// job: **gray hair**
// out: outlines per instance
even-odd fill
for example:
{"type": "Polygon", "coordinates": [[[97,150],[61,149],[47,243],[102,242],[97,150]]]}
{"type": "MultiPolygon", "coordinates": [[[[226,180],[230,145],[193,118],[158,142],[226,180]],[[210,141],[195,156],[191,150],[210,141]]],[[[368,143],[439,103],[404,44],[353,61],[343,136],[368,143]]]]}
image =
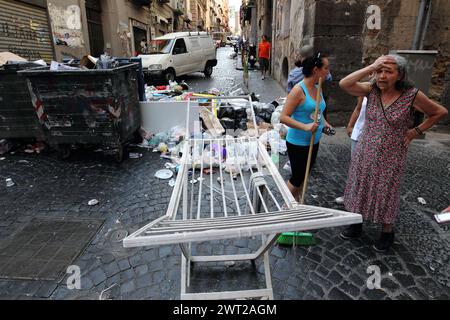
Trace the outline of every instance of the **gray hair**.
{"type": "Polygon", "coordinates": [[[305,45],[300,49],[299,53],[303,60],[304,59],[313,56],[314,52],[313,46],[309,45],[305,45]]]}
{"type": "MultiPolygon", "coordinates": [[[[399,55],[395,54],[390,54],[387,56],[394,58],[396,62],[397,68],[398,73],[399,71],[400,79],[395,83],[395,88],[400,91],[407,90],[413,87],[414,87],[414,85],[409,78],[407,69],[408,61],[403,57],[399,55]]],[[[373,85],[376,85],[376,79],[373,79],[373,85]]]]}

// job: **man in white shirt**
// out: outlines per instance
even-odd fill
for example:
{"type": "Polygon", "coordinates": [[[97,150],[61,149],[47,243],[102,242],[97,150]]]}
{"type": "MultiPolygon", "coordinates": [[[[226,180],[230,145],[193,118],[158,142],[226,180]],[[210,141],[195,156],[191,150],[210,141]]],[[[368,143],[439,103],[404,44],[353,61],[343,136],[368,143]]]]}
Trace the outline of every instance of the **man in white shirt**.
{"type": "MultiPolygon", "coordinates": [[[[358,97],[358,103],[355,109],[352,114],[346,129],[348,134],[351,139],[351,154],[353,155],[355,149],[357,145],[359,137],[363,129],[365,121],[367,98],[365,97],[358,97]]],[[[336,204],[344,204],[344,197],[341,196],[335,199],[336,204]]]]}

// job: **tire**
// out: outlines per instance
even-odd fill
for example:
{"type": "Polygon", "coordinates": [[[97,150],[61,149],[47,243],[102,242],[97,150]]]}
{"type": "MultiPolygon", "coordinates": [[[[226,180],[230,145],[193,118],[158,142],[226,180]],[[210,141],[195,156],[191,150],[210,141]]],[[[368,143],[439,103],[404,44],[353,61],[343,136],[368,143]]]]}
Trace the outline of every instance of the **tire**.
{"type": "Polygon", "coordinates": [[[213,72],[213,66],[209,63],[208,62],[205,68],[204,73],[205,77],[209,78],[209,76],[210,78],[213,72]]]}
{"type": "Polygon", "coordinates": [[[119,164],[129,157],[128,147],[126,144],[122,144],[124,145],[119,146],[117,152],[114,156],[114,160],[119,164]]]}
{"type": "Polygon", "coordinates": [[[175,80],[175,71],[173,69],[170,69],[166,70],[164,77],[164,80],[168,83],[175,80]]]}

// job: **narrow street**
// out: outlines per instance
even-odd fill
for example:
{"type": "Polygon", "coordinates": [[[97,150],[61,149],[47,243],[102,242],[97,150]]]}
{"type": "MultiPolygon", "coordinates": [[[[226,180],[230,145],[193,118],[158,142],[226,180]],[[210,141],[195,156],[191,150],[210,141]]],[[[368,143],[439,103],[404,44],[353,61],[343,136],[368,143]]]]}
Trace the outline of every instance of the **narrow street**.
{"type": "MultiPolygon", "coordinates": [[[[58,160],[55,153],[28,154],[20,150],[4,155],[0,162],[0,180],[11,178],[15,184],[12,188],[0,183],[0,299],[179,299],[181,252],[179,246],[167,246],[132,249],[123,248],[121,239],[165,213],[172,191],[167,181],[155,178],[155,172],[163,168],[166,160],[150,150],[133,147],[130,151],[142,153],[142,158],[128,159],[119,165],[100,153],[89,150],[76,152],[67,161],[58,160]],[[68,274],[65,269],[68,264],[78,266],[81,272],[81,289],[69,289],[67,285],[68,274]],[[36,262],[48,261],[42,269],[36,270],[32,278],[24,277],[31,270],[25,270],[24,263],[32,260],[36,262]],[[58,230],[58,241],[50,243],[51,233],[58,230]],[[90,199],[98,199],[98,205],[88,206],[90,199]],[[34,246],[27,244],[34,238],[34,246]]],[[[370,247],[378,235],[377,226],[368,225],[361,240],[346,242],[339,237],[340,228],[323,229],[314,233],[318,244],[308,247],[274,247],[270,254],[275,299],[295,300],[300,299],[450,299],[450,225],[438,225],[433,216],[449,205],[450,193],[450,135],[431,131],[425,140],[415,140],[410,149],[402,192],[400,220],[396,226],[397,237],[393,249],[387,254],[377,254],[370,247]],[[369,290],[366,284],[369,266],[379,266],[382,274],[381,289],[369,290]],[[426,204],[420,204],[418,197],[426,199],[426,204]]],[[[343,128],[337,128],[336,136],[323,138],[318,159],[311,176],[306,200],[307,204],[344,210],[333,201],[343,193],[350,160],[350,142],[343,128]]],[[[258,261],[254,270],[250,262],[207,268],[200,264],[193,269],[191,290],[243,290],[264,285],[262,262],[258,261]]],[[[218,50],[218,64],[210,80],[201,74],[182,77],[193,90],[199,92],[215,88],[225,91],[242,80],[242,72],[235,69],[235,60],[229,59],[232,48],[226,47],[218,50]]],[[[244,238],[199,244],[196,249],[203,254],[229,254],[246,253],[258,247],[259,239],[244,238]]],[[[250,71],[251,90],[260,96],[261,101],[269,102],[285,94],[283,89],[269,77],[263,82],[258,71],[250,71]]],[[[288,178],[290,173],[280,168],[283,178],[288,178]]],[[[281,167],[287,160],[287,156],[281,156],[281,167]]]]}
{"type": "MultiPolygon", "coordinates": [[[[236,69],[237,59],[231,59],[230,56],[234,51],[232,47],[227,46],[218,49],[217,54],[218,64],[214,69],[214,71],[210,79],[205,78],[203,74],[199,73],[181,77],[180,80],[184,80],[194,91],[201,92],[210,90],[212,88],[217,88],[224,92],[228,91],[232,86],[243,82],[243,72],[236,69]]],[[[285,89],[281,87],[278,83],[268,76],[265,81],[261,81],[261,75],[259,71],[255,70],[251,70],[249,73],[249,91],[254,92],[258,95],[261,102],[270,102],[279,97],[284,97],[286,93],[285,89]]]]}

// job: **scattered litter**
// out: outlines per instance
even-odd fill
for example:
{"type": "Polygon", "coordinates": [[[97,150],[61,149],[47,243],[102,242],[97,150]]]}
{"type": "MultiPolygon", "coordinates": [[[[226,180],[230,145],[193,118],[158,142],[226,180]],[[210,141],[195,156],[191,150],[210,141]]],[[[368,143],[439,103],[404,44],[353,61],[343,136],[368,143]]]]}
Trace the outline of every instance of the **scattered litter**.
{"type": "Polygon", "coordinates": [[[283,167],[284,170],[291,172],[292,170],[291,165],[289,160],[283,167]]]}
{"type": "Polygon", "coordinates": [[[19,160],[18,163],[29,163],[29,161],[25,160],[19,160]]]}
{"type": "MultiPolygon", "coordinates": [[[[1,139],[0,142],[0,155],[8,153],[12,148],[12,143],[5,139],[1,139]]],[[[11,154],[13,154],[12,151],[11,154]]]]}
{"type": "Polygon", "coordinates": [[[143,157],[143,154],[139,153],[129,153],[129,158],[132,159],[137,159],[143,157]]]}
{"type": "Polygon", "coordinates": [[[426,205],[427,203],[425,199],[421,197],[417,198],[417,199],[421,204],[426,205]]]}
{"type": "Polygon", "coordinates": [[[0,160],[1,161],[5,160],[6,158],[5,157],[1,157],[0,160]]]}
{"type": "Polygon", "coordinates": [[[93,199],[89,201],[88,204],[90,206],[94,206],[98,204],[100,202],[96,199],[93,199]]]}
{"type": "Polygon", "coordinates": [[[172,187],[176,186],[175,185],[175,179],[171,179],[169,182],[169,186],[172,187]]]}
{"type": "Polygon", "coordinates": [[[437,222],[441,224],[441,223],[445,223],[450,222],[450,212],[444,212],[444,211],[440,213],[435,215],[435,218],[437,222]]]}
{"type": "Polygon", "coordinates": [[[43,150],[45,149],[45,144],[41,142],[38,142],[34,144],[28,144],[26,149],[24,151],[25,153],[29,153],[29,154],[33,153],[37,153],[38,154],[43,150]]]}
{"type": "Polygon", "coordinates": [[[233,261],[227,261],[223,264],[227,267],[232,267],[236,265],[237,264],[233,261]]]}
{"type": "Polygon", "coordinates": [[[311,195],[313,199],[317,199],[318,197],[318,195],[311,195]]]}
{"type": "Polygon", "coordinates": [[[5,181],[6,183],[6,187],[11,187],[15,185],[15,184],[11,178],[6,178],[5,181]]]}
{"type": "Polygon", "coordinates": [[[169,162],[168,162],[166,163],[165,163],[164,167],[167,169],[172,169],[170,170],[176,169],[177,165],[169,162]]]}
{"type": "Polygon", "coordinates": [[[58,71],[75,70],[81,70],[80,68],[76,67],[72,67],[62,63],[59,63],[55,61],[51,61],[50,67],[50,71],[58,71]]]}
{"type": "Polygon", "coordinates": [[[190,182],[191,184],[195,184],[199,181],[196,179],[191,179],[190,182]]]}
{"type": "Polygon", "coordinates": [[[171,170],[167,169],[164,169],[160,170],[155,173],[155,177],[159,178],[160,179],[165,180],[169,179],[173,177],[173,172],[171,170]]]}
{"type": "Polygon", "coordinates": [[[157,148],[156,148],[158,152],[162,153],[166,153],[169,149],[167,145],[167,144],[162,142],[162,143],[159,144],[157,148]]]}

